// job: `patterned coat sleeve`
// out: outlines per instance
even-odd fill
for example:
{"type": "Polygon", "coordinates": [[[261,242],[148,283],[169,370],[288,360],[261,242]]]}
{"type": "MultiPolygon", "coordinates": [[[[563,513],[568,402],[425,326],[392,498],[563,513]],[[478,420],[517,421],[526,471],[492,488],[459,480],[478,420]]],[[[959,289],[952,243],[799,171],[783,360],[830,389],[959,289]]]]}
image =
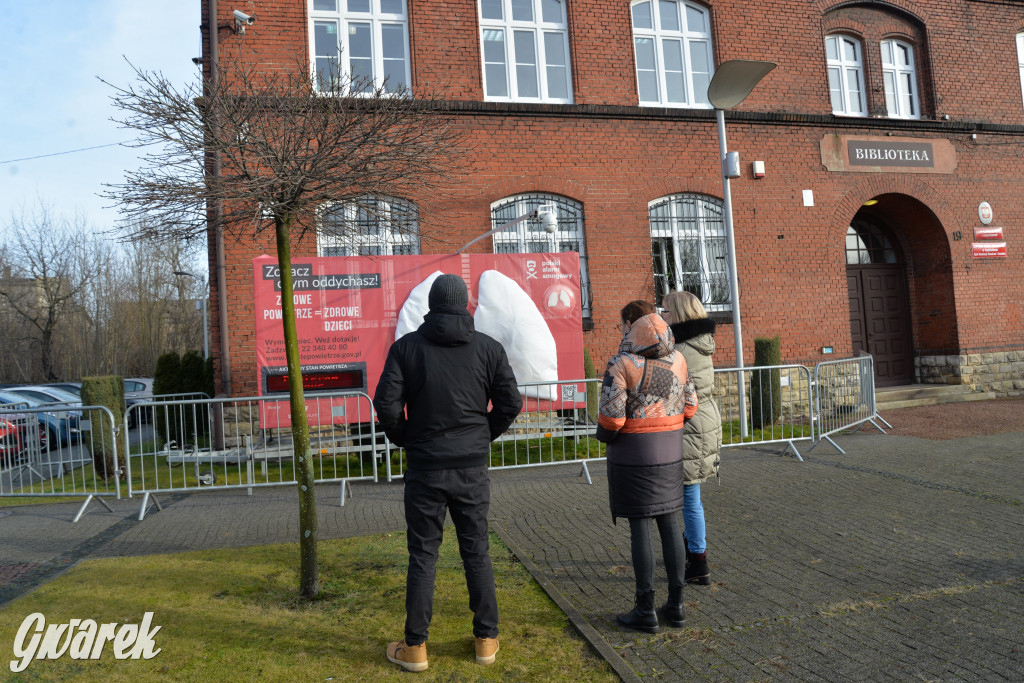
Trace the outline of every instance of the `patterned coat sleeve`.
{"type": "Polygon", "coordinates": [[[595,436],[598,440],[607,443],[615,439],[619,430],[624,426],[626,419],[626,409],[627,389],[621,362],[616,362],[619,357],[613,357],[609,362],[603,381],[598,420],[598,426],[595,436]]]}

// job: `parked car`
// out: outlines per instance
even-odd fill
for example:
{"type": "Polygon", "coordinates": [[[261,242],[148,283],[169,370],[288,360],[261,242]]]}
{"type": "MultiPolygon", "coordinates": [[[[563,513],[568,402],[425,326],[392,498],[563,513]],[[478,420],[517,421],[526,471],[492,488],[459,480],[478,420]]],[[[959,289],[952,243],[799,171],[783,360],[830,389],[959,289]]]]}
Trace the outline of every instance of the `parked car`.
{"type": "Polygon", "coordinates": [[[11,395],[5,395],[0,390],[0,418],[14,424],[18,430],[22,448],[28,448],[33,439],[37,441],[40,452],[48,451],[49,437],[49,431],[46,427],[46,422],[43,417],[27,413],[15,412],[19,409],[31,407],[29,400],[11,395]],[[34,429],[30,429],[30,425],[36,425],[34,429]]]}
{"type": "Polygon", "coordinates": [[[130,399],[134,402],[141,400],[150,400],[153,396],[153,378],[126,378],[124,381],[124,390],[126,402],[130,399]]]}
{"type": "MultiPolygon", "coordinates": [[[[77,416],[68,414],[68,411],[57,410],[53,412],[41,412],[35,413],[40,427],[40,444],[51,448],[56,445],[69,446],[80,441],[79,420],[77,416]],[[45,432],[45,445],[43,441],[43,432],[45,432]]],[[[37,399],[7,391],[0,391],[0,404],[27,406],[31,408],[43,406],[46,404],[37,399]]]]}
{"type": "Polygon", "coordinates": [[[5,415],[0,418],[0,468],[12,466],[17,462],[23,448],[23,442],[22,437],[26,430],[24,426],[28,423],[26,416],[22,414],[19,418],[13,415],[5,415]]]}
{"type": "MultiPolygon", "coordinates": [[[[82,403],[80,397],[66,390],[47,385],[29,385],[25,386],[13,387],[6,390],[10,393],[16,394],[36,399],[45,404],[56,404],[81,407],[82,403]]],[[[81,418],[81,410],[67,412],[81,418]]]]}

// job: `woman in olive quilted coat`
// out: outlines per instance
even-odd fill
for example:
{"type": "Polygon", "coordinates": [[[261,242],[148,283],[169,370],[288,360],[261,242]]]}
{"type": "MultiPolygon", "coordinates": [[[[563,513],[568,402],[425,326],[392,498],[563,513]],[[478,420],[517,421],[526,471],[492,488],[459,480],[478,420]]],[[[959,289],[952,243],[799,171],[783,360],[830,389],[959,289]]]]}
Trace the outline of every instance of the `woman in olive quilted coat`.
{"type": "Polygon", "coordinates": [[[715,322],[709,319],[701,302],[693,293],[683,291],[668,293],[663,300],[666,321],[670,323],[675,341],[675,349],[683,355],[697,392],[699,406],[697,413],[684,427],[684,468],[685,478],[683,515],[685,530],[687,560],[686,582],[701,585],[710,585],[710,576],[707,561],[706,531],[704,511],[700,497],[700,484],[718,475],[722,438],[722,427],[719,406],[712,396],[714,388],[714,371],[712,356],[715,350],[715,322]]]}

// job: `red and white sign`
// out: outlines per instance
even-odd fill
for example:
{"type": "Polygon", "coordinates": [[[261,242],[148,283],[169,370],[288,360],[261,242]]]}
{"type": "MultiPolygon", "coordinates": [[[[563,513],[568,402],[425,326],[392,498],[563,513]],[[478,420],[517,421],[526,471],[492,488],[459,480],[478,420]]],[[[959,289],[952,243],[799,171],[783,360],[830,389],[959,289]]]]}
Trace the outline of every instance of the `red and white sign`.
{"type": "MultiPolygon", "coordinates": [[[[307,398],[314,398],[317,391],[361,391],[373,396],[390,345],[394,342],[400,316],[413,290],[436,272],[459,274],[468,284],[470,314],[477,310],[481,277],[486,271],[496,271],[523,290],[518,305],[535,306],[537,311],[527,311],[537,325],[546,325],[556,349],[558,380],[570,380],[583,378],[582,319],[578,253],[565,252],[549,254],[482,254],[296,258],[292,265],[297,335],[307,398]]],[[[268,402],[261,418],[263,428],[289,426],[288,381],[282,323],[280,272],[276,258],[263,256],[253,259],[256,353],[259,395],[282,394],[282,402],[268,402]]],[[[308,404],[307,413],[311,424],[369,421],[365,398],[360,409],[356,400],[337,399],[328,416],[308,404]]],[[[559,400],[526,399],[525,409],[582,407],[583,384],[563,387],[559,400]]],[[[522,348],[509,349],[510,341],[500,339],[511,357],[522,348]]],[[[490,275],[490,281],[506,279],[490,275]]],[[[509,316],[515,314],[509,300],[509,316]]]]}
{"type": "Polygon", "coordinates": [[[1000,240],[1004,239],[1003,227],[990,227],[980,228],[974,227],[974,238],[977,240],[986,240],[991,239],[1000,240]]]}
{"type": "Polygon", "coordinates": [[[972,255],[976,258],[1005,258],[1007,255],[1006,242],[974,242],[972,245],[972,255]]]}

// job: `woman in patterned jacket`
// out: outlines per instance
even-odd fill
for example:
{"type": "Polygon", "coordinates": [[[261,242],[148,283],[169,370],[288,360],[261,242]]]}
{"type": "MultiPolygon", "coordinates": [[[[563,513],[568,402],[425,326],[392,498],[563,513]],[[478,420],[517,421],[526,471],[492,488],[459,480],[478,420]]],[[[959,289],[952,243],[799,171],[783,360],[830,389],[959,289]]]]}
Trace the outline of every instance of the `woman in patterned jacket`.
{"type": "Polygon", "coordinates": [[[612,518],[625,517],[630,522],[631,551],[636,587],[635,605],[632,611],[617,616],[618,622],[628,628],[653,633],[659,632],[658,617],[654,607],[654,552],[651,540],[651,519],[657,523],[669,582],[669,597],[661,612],[667,623],[677,627],[683,625],[684,550],[679,511],[683,508],[684,489],[683,425],[697,410],[697,396],[688,376],[685,359],[675,349],[671,331],[649,302],[632,301],[621,310],[623,337],[618,353],[609,360],[603,383],[597,433],[597,438],[607,444],[607,468],[612,518]]]}

